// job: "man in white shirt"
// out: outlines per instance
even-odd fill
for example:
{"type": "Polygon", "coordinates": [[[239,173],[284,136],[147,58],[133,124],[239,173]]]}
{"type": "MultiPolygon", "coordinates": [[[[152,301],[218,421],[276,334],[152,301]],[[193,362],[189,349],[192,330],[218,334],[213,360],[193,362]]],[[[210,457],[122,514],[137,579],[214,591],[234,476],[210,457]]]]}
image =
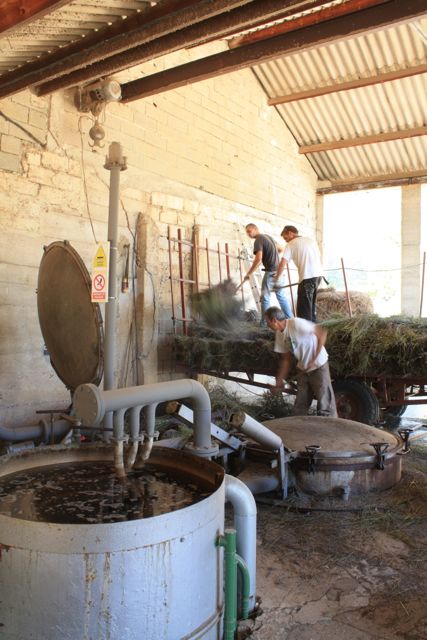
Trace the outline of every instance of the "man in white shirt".
{"type": "Polygon", "coordinates": [[[300,318],[286,319],[278,307],[270,307],[264,314],[267,325],[276,332],[274,351],[281,354],[278,370],[276,376],[276,383],[272,390],[277,392],[282,389],[292,367],[292,356],[297,359],[297,393],[293,411],[293,415],[307,415],[309,409],[313,399],[317,398],[317,415],[324,416],[337,417],[335,399],[330,376],[327,351],[324,346],[326,341],[327,331],[322,327],[300,318]]]}
{"type": "Polygon", "coordinates": [[[300,236],[296,227],[287,224],[282,231],[281,235],[287,244],[285,248],[276,273],[276,278],[279,278],[286,264],[292,260],[295,264],[298,270],[299,282],[297,293],[297,309],[296,316],[316,323],[316,311],[315,307],[317,290],[323,275],[323,271],[319,249],[315,241],[311,238],[300,236]]]}

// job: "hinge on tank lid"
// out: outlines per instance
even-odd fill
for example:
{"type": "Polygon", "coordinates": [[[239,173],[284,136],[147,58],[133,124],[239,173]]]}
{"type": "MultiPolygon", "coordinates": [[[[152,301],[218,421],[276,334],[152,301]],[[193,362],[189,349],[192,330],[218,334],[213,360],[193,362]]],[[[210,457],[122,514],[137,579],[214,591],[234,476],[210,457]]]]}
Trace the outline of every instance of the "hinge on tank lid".
{"type": "Polygon", "coordinates": [[[320,449],[320,445],[306,445],[305,449],[308,455],[309,460],[308,461],[308,473],[314,473],[315,471],[315,467],[316,463],[315,458],[316,455],[320,449]]]}
{"type": "Polygon", "coordinates": [[[413,430],[409,428],[399,429],[398,432],[399,435],[403,441],[404,446],[401,452],[401,453],[405,454],[410,452],[409,440],[411,433],[412,435],[413,430]]]}
{"type": "Polygon", "coordinates": [[[378,442],[369,444],[374,448],[377,456],[376,463],[376,467],[380,470],[384,470],[385,466],[385,453],[389,447],[389,443],[383,442],[378,442]]]}

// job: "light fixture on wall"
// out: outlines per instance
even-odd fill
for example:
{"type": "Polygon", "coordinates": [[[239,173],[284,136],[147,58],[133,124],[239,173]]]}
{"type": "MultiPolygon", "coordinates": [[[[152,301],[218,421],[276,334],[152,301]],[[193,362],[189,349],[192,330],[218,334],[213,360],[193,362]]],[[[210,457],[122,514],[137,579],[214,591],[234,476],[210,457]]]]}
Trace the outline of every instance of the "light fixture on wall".
{"type": "Polygon", "coordinates": [[[103,147],[102,141],[105,136],[105,131],[103,126],[99,122],[99,117],[104,110],[107,102],[118,102],[121,98],[121,85],[115,79],[104,79],[83,87],[78,87],[75,96],[75,105],[80,112],[87,113],[91,112],[94,117],[94,123],[89,131],[89,135],[93,143],[89,143],[91,147],[103,147]]]}

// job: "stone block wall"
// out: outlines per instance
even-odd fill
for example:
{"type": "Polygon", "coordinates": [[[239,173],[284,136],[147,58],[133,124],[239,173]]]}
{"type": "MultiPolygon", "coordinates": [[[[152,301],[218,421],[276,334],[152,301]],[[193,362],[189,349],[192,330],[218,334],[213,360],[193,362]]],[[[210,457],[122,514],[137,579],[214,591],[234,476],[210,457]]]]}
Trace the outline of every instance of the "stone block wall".
{"type": "MultiPolygon", "coordinates": [[[[200,228],[200,237],[212,243],[229,241],[232,246],[249,245],[243,230],[247,222],[257,222],[261,229],[278,236],[285,222],[293,223],[312,236],[315,232],[315,196],[316,178],[308,162],[298,154],[295,141],[274,109],[268,107],[266,98],[249,69],[128,104],[110,104],[100,119],[106,131],[105,147],[90,149],[88,133],[94,118],[78,112],[74,104],[74,92],[68,91],[41,99],[26,91],[0,101],[0,356],[0,422],[8,426],[35,422],[34,410],[67,405],[69,396],[44,355],[36,308],[37,273],[44,245],[56,240],[68,239],[89,267],[95,242],[107,239],[109,172],[103,167],[109,142],[120,141],[128,160],[128,171],[121,173],[121,203],[119,225],[119,278],[123,275],[126,253],[124,245],[131,244],[131,258],[136,238],[135,295],[119,293],[117,322],[118,342],[116,377],[120,385],[138,382],[156,380],[159,365],[167,378],[167,362],[158,357],[157,343],[172,332],[167,239],[168,225],[175,236],[179,226],[187,239],[192,237],[194,224],[200,228]]],[[[177,56],[124,73],[127,79],[175,63],[177,56]]],[[[178,54],[182,60],[194,56],[195,52],[178,54]]]]}

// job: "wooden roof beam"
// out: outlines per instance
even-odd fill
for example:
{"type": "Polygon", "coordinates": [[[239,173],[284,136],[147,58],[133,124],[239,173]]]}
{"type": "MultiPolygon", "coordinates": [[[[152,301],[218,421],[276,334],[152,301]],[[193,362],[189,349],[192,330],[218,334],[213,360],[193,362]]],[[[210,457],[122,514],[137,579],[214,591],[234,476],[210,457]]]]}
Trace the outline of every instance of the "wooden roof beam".
{"type": "Polygon", "coordinates": [[[422,74],[427,72],[427,62],[420,64],[384,72],[366,77],[362,77],[348,81],[322,86],[302,91],[287,95],[279,96],[268,99],[268,105],[273,106],[322,96],[343,91],[346,91],[388,82],[395,80],[422,74]]]}
{"type": "MultiPolygon", "coordinates": [[[[107,56],[102,60],[89,65],[87,59],[83,68],[38,85],[35,90],[38,95],[45,95],[54,91],[78,85],[96,78],[104,77],[141,63],[178,50],[187,47],[195,46],[203,43],[207,40],[215,40],[226,36],[237,27],[244,28],[261,19],[270,20],[279,15],[283,15],[284,7],[293,7],[295,0],[253,0],[245,5],[232,8],[223,4],[222,12],[212,17],[207,16],[204,20],[160,37],[135,47],[128,46],[126,51],[113,55],[107,56]]],[[[221,8],[219,1],[215,0],[214,6],[218,12],[221,8]]]]}
{"type": "Polygon", "coordinates": [[[378,134],[357,137],[355,138],[338,140],[300,146],[298,152],[305,155],[308,154],[334,150],[378,143],[427,135],[427,126],[423,126],[402,130],[385,132],[378,134]]]}
{"type": "Polygon", "coordinates": [[[229,44],[230,50],[259,41],[278,36],[288,32],[297,30],[316,23],[321,23],[341,16],[346,15],[389,2],[389,0],[347,0],[339,4],[325,7],[320,6],[317,10],[301,16],[249,33],[237,37],[230,40],[229,44]]]}
{"type": "Polygon", "coordinates": [[[47,13],[64,5],[69,4],[72,0],[0,0],[0,33],[12,30],[32,20],[38,19],[47,13]]]}
{"type": "Polygon", "coordinates": [[[51,53],[0,76],[0,98],[17,92],[23,89],[69,73],[74,70],[83,68],[142,44],[151,42],[217,15],[248,3],[251,0],[163,0],[161,3],[128,17],[125,21],[119,20],[82,39],[76,41],[51,53]]]}
{"type": "Polygon", "coordinates": [[[317,195],[325,195],[333,193],[388,187],[395,186],[400,186],[408,184],[427,183],[427,169],[411,171],[375,175],[367,177],[350,178],[337,180],[325,181],[320,181],[317,190],[317,195]]]}
{"type": "Polygon", "coordinates": [[[389,25],[410,20],[426,13],[425,0],[390,0],[383,4],[318,24],[314,24],[301,29],[220,53],[130,82],[122,85],[122,101],[127,102],[139,99],[190,84],[236,71],[265,62],[286,54],[296,53],[314,46],[319,46],[338,39],[363,33],[370,29],[382,28],[389,25]]]}

